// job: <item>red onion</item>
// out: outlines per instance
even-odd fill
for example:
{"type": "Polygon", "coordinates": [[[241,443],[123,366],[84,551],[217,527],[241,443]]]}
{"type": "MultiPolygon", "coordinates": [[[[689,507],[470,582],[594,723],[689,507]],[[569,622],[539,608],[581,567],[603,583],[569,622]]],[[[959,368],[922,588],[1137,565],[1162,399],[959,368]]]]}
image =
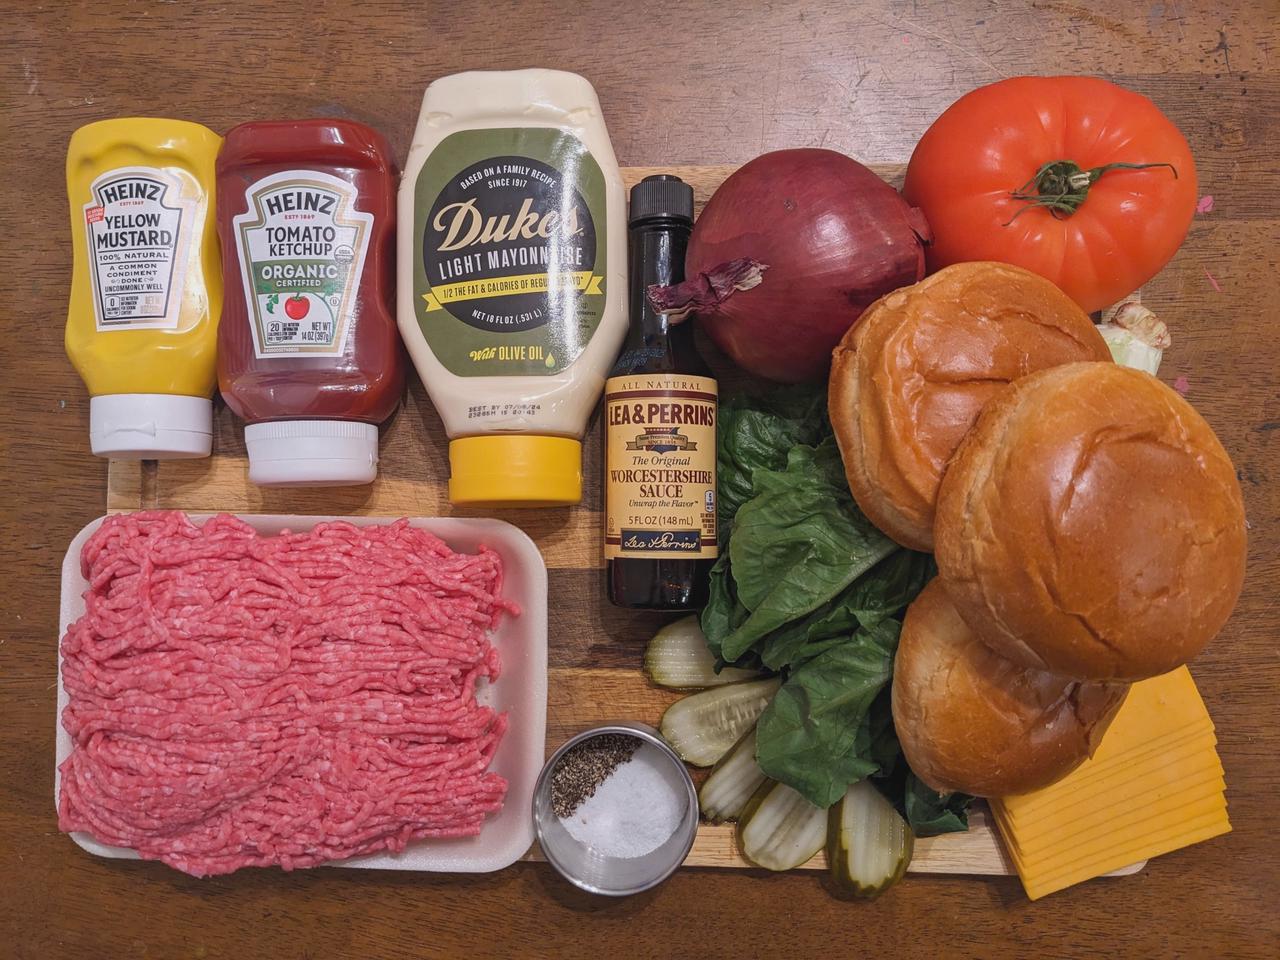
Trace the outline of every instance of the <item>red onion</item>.
{"type": "Polygon", "coordinates": [[[679,317],[694,311],[715,343],[746,371],[780,382],[796,382],[825,376],[834,346],[873,301],[896,288],[922,279],[925,271],[924,245],[930,235],[923,215],[869,169],[843,154],[823,149],[791,149],[764,154],[735,171],[714,194],[694,226],[686,260],[686,282],[648,291],[654,309],[679,317]]]}

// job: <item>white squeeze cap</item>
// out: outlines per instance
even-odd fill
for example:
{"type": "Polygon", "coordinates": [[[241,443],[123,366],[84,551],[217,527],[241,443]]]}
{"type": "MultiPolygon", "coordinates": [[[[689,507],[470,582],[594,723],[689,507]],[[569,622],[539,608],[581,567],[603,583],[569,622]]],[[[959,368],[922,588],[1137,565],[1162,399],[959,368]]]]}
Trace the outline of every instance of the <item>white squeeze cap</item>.
{"type": "Polygon", "coordinates": [[[120,459],[190,459],[210,456],[212,441],[212,401],[208,398],[169,394],[111,394],[92,398],[90,404],[90,434],[92,452],[99,456],[120,459]]]}
{"type": "Polygon", "coordinates": [[[328,420],[292,420],[245,425],[245,438],[249,461],[249,481],[261,486],[339,486],[371,483],[376,477],[378,458],[378,425],[352,421],[328,420]]]}

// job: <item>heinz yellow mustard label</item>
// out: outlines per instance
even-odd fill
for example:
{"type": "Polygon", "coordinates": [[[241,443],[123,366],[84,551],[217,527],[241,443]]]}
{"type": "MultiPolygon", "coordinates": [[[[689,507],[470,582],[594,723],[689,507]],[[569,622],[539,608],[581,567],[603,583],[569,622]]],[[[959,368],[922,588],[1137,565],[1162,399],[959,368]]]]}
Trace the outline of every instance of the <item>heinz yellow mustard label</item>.
{"type": "Polygon", "coordinates": [[[65,338],[66,351],[94,397],[121,394],[161,394],[208,398],[216,386],[217,327],[222,305],[222,278],[214,212],[215,163],[222,141],[214,132],[198,124],[176,120],[129,117],[100,121],[78,128],[69,142],[66,175],[72,230],[73,272],[65,338]]]}
{"type": "Polygon", "coordinates": [[[627,557],[704,559],[717,557],[716,498],[716,452],[717,382],[710,378],[668,373],[652,373],[609,378],[605,390],[606,455],[606,519],[605,556],[611,559],[627,557]]]}

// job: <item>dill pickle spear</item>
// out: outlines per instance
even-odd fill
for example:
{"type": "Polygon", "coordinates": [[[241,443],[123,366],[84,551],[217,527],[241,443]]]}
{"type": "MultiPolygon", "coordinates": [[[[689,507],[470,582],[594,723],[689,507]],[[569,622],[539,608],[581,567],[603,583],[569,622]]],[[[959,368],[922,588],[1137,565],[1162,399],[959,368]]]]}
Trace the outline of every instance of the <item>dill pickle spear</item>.
{"type": "Polygon", "coordinates": [[[664,625],[649,642],[644,655],[643,670],[655,684],[671,689],[702,689],[758,678],[762,675],[757,671],[729,666],[723,666],[719,673],[715,672],[716,659],[709,649],[697,615],[691,615],[664,625]]]}
{"type": "Polygon", "coordinates": [[[914,837],[906,822],[888,800],[866,779],[851,785],[828,813],[827,854],[831,878],[839,890],[860,898],[875,898],[899,881],[905,873],[912,857],[914,837]]]}
{"type": "Polygon", "coordinates": [[[738,821],[737,836],[740,852],[753,864],[773,871],[785,871],[802,865],[822,849],[828,832],[827,812],[811,803],[791,787],[773,780],[767,780],[751,798],[738,821]]]}
{"type": "Polygon", "coordinates": [[[731,684],[702,691],[679,699],[667,709],[660,722],[661,735],[683,760],[696,766],[711,766],[730,750],[746,730],[752,727],[778,690],[782,680],[775,678],[731,684]]]}
{"type": "Polygon", "coordinates": [[[699,792],[699,802],[702,815],[712,822],[717,823],[738,818],[754,794],[767,778],[756,761],[756,729],[754,725],[728,753],[717,762],[699,792]]]}

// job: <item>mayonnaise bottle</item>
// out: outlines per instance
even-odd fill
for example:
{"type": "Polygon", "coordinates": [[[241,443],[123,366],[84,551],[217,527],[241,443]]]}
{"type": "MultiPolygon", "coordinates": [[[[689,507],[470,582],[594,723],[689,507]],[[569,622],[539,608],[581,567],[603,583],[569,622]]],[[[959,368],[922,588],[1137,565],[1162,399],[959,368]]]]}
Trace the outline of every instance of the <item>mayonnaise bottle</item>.
{"type": "Polygon", "coordinates": [[[65,350],[89,390],[91,447],[95,455],[124,459],[174,459],[209,456],[212,442],[212,395],[216,382],[217,325],[222,303],[222,283],[214,215],[214,166],[222,139],[201,124],[169,119],[119,117],[78,128],[70,140],[66,168],[74,265],[65,337],[65,350]]]}
{"type": "Polygon", "coordinates": [[[456,504],[538,506],[577,503],[581,497],[581,437],[627,329],[627,231],[624,187],[595,92],[588,80],[569,72],[532,69],[508,72],[468,72],[438,79],[427,88],[398,197],[398,327],[450,438],[450,500],[456,504]]]}

